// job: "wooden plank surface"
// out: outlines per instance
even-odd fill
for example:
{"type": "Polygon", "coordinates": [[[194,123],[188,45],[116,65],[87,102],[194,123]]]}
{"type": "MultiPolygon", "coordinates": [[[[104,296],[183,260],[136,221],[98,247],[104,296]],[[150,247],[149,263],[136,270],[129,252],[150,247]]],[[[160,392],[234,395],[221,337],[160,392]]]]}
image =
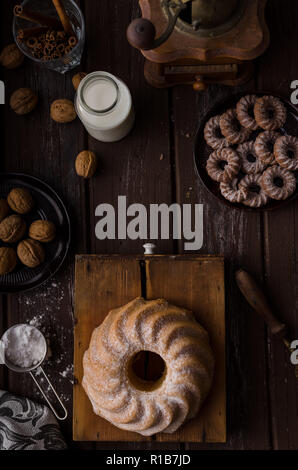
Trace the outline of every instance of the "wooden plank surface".
{"type": "MultiPolygon", "coordinates": [[[[72,375],[73,363],[73,258],[75,249],[83,253],[86,248],[86,241],[90,231],[85,214],[85,183],[75,175],[74,158],[83,147],[84,131],[78,119],[69,124],[62,126],[51,120],[49,111],[51,102],[58,98],[74,98],[74,91],[71,81],[71,74],[61,75],[34,64],[26,59],[21,68],[14,70],[3,70],[3,78],[5,83],[7,105],[1,106],[5,124],[5,137],[1,150],[3,157],[2,170],[23,172],[41,178],[55,189],[64,201],[73,223],[71,252],[62,270],[45,285],[36,290],[7,296],[6,322],[8,326],[22,322],[32,322],[41,328],[49,340],[53,355],[50,362],[45,365],[46,372],[66,405],[70,418],[60,424],[62,429],[70,445],[72,428],[71,417],[73,379],[72,375]],[[32,113],[24,116],[18,116],[10,109],[9,99],[13,91],[21,87],[31,87],[39,96],[38,106],[32,113]]],[[[6,387],[12,392],[42,401],[42,397],[28,375],[9,372],[6,387]]],[[[14,2],[1,2],[1,19],[6,29],[6,43],[12,43],[12,9],[14,2]]]]}
{"type": "MultiPolygon", "coordinates": [[[[297,199],[292,204],[276,212],[264,214],[264,261],[265,287],[277,316],[288,326],[288,336],[293,339],[298,337],[298,313],[297,309],[298,277],[297,261],[298,257],[298,227],[297,222],[298,204],[297,199]]],[[[274,449],[298,449],[298,404],[297,400],[298,384],[293,368],[289,361],[289,355],[280,341],[268,336],[268,361],[272,435],[274,449]]],[[[258,63],[258,70],[257,81],[259,89],[274,90],[289,100],[291,92],[290,82],[298,77],[298,61],[293,59],[294,53],[285,53],[288,47],[292,50],[292,44],[297,43],[297,23],[295,19],[298,13],[298,4],[289,0],[285,0],[281,10],[279,0],[272,0],[268,9],[268,18],[272,31],[278,31],[278,40],[274,34],[271,47],[258,63]],[[279,57],[279,66],[276,68],[275,57],[279,57]]],[[[296,124],[289,130],[298,137],[298,129],[296,124]]]]}
{"type": "MultiPolygon", "coordinates": [[[[173,112],[175,145],[177,202],[190,204],[201,203],[204,207],[204,242],[201,252],[223,255],[226,261],[225,277],[226,293],[227,356],[227,413],[228,441],[225,446],[216,446],[216,448],[265,449],[270,448],[269,414],[268,403],[266,349],[266,329],[261,319],[254,315],[235,285],[234,274],[238,266],[243,266],[260,280],[263,274],[262,223],[261,217],[257,214],[228,209],[207,192],[197,179],[193,158],[193,144],[196,130],[207,111],[217,103],[231,96],[231,93],[246,92],[255,88],[254,79],[246,85],[232,90],[226,87],[211,87],[208,93],[196,95],[190,87],[179,87],[173,91],[173,112]],[[185,102],[188,102],[188,112],[194,119],[184,119],[185,102]],[[254,386],[250,378],[252,373],[254,377],[254,386]]],[[[193,449],[209,449],[206,445],[191,444],[185,447],[193,449]]],[[[179,253],[184,251],[183,240],[179,245],[179,253]]]]}
{"type": "MultiPolygon", "coordinates": [[[[131,133],[123,140],[110,144],[99,142],[88,136],[88,147],[98,154],[100,168],[98,174],[90,183],[90,224],[93,228],[97,221],[93,211],[97,205],[104,202],[112,204],[117,209],[117,199],[119,195],[127,196],[127,206],[134,203],[142,203],[147,207],[152,203],[170,203],[173,197],[171,160],[170,151],[169,95],[148,85],[144,77],[143,68],[143,58],[139,52],[131,47],[126,39],[126,27],[133,19],[139,15],[138,1],[112,2],[108,0],[101,0],[98,8],[94,8],[94,1],[85,2],[85,13],[88,30],[86,46],[87,55],[86,60],[86,70],[103,69],[114,74],[123,80],[131,90],[133,102],[136,113],[135,125],[131,133]],[[108,24],[112,25],[109,34],[110,40],[107,41],[106,29],[108,24]]],[[[143,240],[97,240],[92,232],[91,237],[91,253],[134,253],[143,252],[143,240]]],[[[158,253],[164,253],[171,252],[173,245],[171,240],[158,240],[158,253]]]]}
{"type": "MultiPolygon", "coordinates": [[[[142,293],[149,299],[164,298],[176,305],[192,310],[199,322],[203,324],[209,333],[216,360],[216,370],[211,393],[198,417],[183,426],[181,431],[173,434],[161,434],[151,438],[165,442],[226,442],[226,420],[225,365],[225,315],[224,270],[223,259],[211,257],[191,257],[158,256],[146,258],[146,287],[142,293]]],[[[76,261],[74,368],[75,381],[74,390],[74,405],[73,436],[74,440],[105,441],[145,441],[150,439],[137,434],[120,430],[107,421],[96,416],[93,411],[89,400],[81,384],[83,374],[82,363],[83,354],[88,347],[93,329],[101,323],[111,309],[118,307],[141,295],[142,285],[140,263],[143,257],[93,256],[77,256],[76,261]]]]}
{"type": "Polygon", "coordinates": [[[190,257],[186,259],[173,258],[167,259],[161,258],[146,260],[146,299],[166,298],[172,304],[191,310],[194,314],[199,323],[203,325],[209,333],[211,345],[215,356],[215,373],[211,391],[201,411],[196,418],[187,423],[174,434],[158,434],[155,439],[164,442],[172,441],[185,442],[226,442],[226,396],[225,379],[226,375],[225,358],[225,302],[224,279],[224,266],[223,259],[218,258],[190,257]]]}

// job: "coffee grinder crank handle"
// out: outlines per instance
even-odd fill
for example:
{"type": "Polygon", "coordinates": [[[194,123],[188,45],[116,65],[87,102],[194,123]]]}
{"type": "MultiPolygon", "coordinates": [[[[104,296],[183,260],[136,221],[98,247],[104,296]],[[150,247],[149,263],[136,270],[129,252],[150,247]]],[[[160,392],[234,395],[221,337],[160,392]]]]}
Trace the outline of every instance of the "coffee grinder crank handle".
{"type": "Polygon", "coordinates": [[[145,18],[137,18],[131,22],[127,29],[127,39],[131,46],[138,49],[149,50],[155,49],[166,41],[172,33],[176,24],[179,15],[182,10],[186,8],[186,3],[194,0],[163,0],[162,5],[164,6],[168,21],[167,29],[156,39],[156,30],[154,24],[149,20],[145,18]]]}
{"type": "Polygon", "coordinates": [[[286,330],[285,325],[279,322],[274,315],[264,294],[251,275],[242,269],[237,271],[235,276],[237,284],[240,290],[248,302],[255,311],[260,315],[261,315],[268,326],[270,330],[273,335],[278,335],[284,337],[286,330]]]}

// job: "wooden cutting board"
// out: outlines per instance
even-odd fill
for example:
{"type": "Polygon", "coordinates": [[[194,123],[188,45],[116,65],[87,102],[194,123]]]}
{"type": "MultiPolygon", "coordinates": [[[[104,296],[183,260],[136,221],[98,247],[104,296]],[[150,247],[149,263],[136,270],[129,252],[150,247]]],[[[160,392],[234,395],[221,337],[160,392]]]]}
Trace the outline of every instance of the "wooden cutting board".
{"type": "Polygon", "coordinates": [[[157,441],[170,442],[226,442],[226,401],[225,378],[225,304],[224,281],[224,258],[211,256],[163,255],[147,256],[95,255],[81,255],[76,257],[74,364],[73,439],[77,441],[147,441],[151,439],[135,433],[121,430],[94,414],[89,400],[81,384],[83,372],[82,363],[83,353],[88,347],[92,331],[102,322],[110,310],[120,306],[141,295],[148,299],[164,298],[175,305],[192,310],[198,320],[209,332],[211,344],[215,354],[216,362],[214,381],[211,392],[198,416],[183,426],[174,434],[158,434],[152,438],[157,441]]]}

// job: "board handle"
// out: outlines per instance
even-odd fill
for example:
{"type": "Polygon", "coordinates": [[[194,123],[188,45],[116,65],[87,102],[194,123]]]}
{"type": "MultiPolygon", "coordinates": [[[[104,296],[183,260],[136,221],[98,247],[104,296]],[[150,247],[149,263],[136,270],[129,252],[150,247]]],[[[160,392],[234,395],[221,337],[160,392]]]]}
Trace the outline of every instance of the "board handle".
{"type": "Polygon", "coordinates": [[[243,295],[254,310],[260,315],[261,315],[268,326],[270,330],[273,335],[278,335],[283,336],[285,333],[285,325],[279,322],[274,315],[269,305],[268,301],[263,292],[257,284],[251,275],[242,269],[241,269],[236,272],[235,276],[237,284],[239,288],[243,295]]]}

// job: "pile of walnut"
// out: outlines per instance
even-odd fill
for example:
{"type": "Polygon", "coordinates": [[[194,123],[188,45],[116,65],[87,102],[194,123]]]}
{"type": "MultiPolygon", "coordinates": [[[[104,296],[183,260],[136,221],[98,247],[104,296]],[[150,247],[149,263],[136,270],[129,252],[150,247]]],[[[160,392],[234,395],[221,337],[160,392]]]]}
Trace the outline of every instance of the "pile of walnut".
{"type": "Polygon", "coordinates": [[[0,248],[0,275],[2,276],[15,270],[19,259],[22,264],[30,268],[35,268],[45,261],[45,251],[42,244],[51,242],[55,239],[56,233],[56,227],[52,222],[45,220],[36,220],[29,226],[27,234],[27,225],[24,217],[32,211],[34,207],[34,201],[29,191],[23,188],[15,188],[11,190],[6,199],[0,199],[0,239],[5,245],[0,248]]]}
{"type": "Polygon", "coordinates": [[[253,208],[264,206],[271,200],[284,200],[291,196],[296,190],[296,180],[295,173],[298,169],[298,138],[279,132],[287,120],[287,111],[280,99],[268,95],[261,97],[254,95],[246,95],[239,100],[235,109],[230,109],[221,115],[212,117],[206,124],[204,130],[204,136],[207,143],[213,150],[207,161],[206,169],[210,178],[219,183],[221,194],[232,203],[240,203],[253,208]]]}

